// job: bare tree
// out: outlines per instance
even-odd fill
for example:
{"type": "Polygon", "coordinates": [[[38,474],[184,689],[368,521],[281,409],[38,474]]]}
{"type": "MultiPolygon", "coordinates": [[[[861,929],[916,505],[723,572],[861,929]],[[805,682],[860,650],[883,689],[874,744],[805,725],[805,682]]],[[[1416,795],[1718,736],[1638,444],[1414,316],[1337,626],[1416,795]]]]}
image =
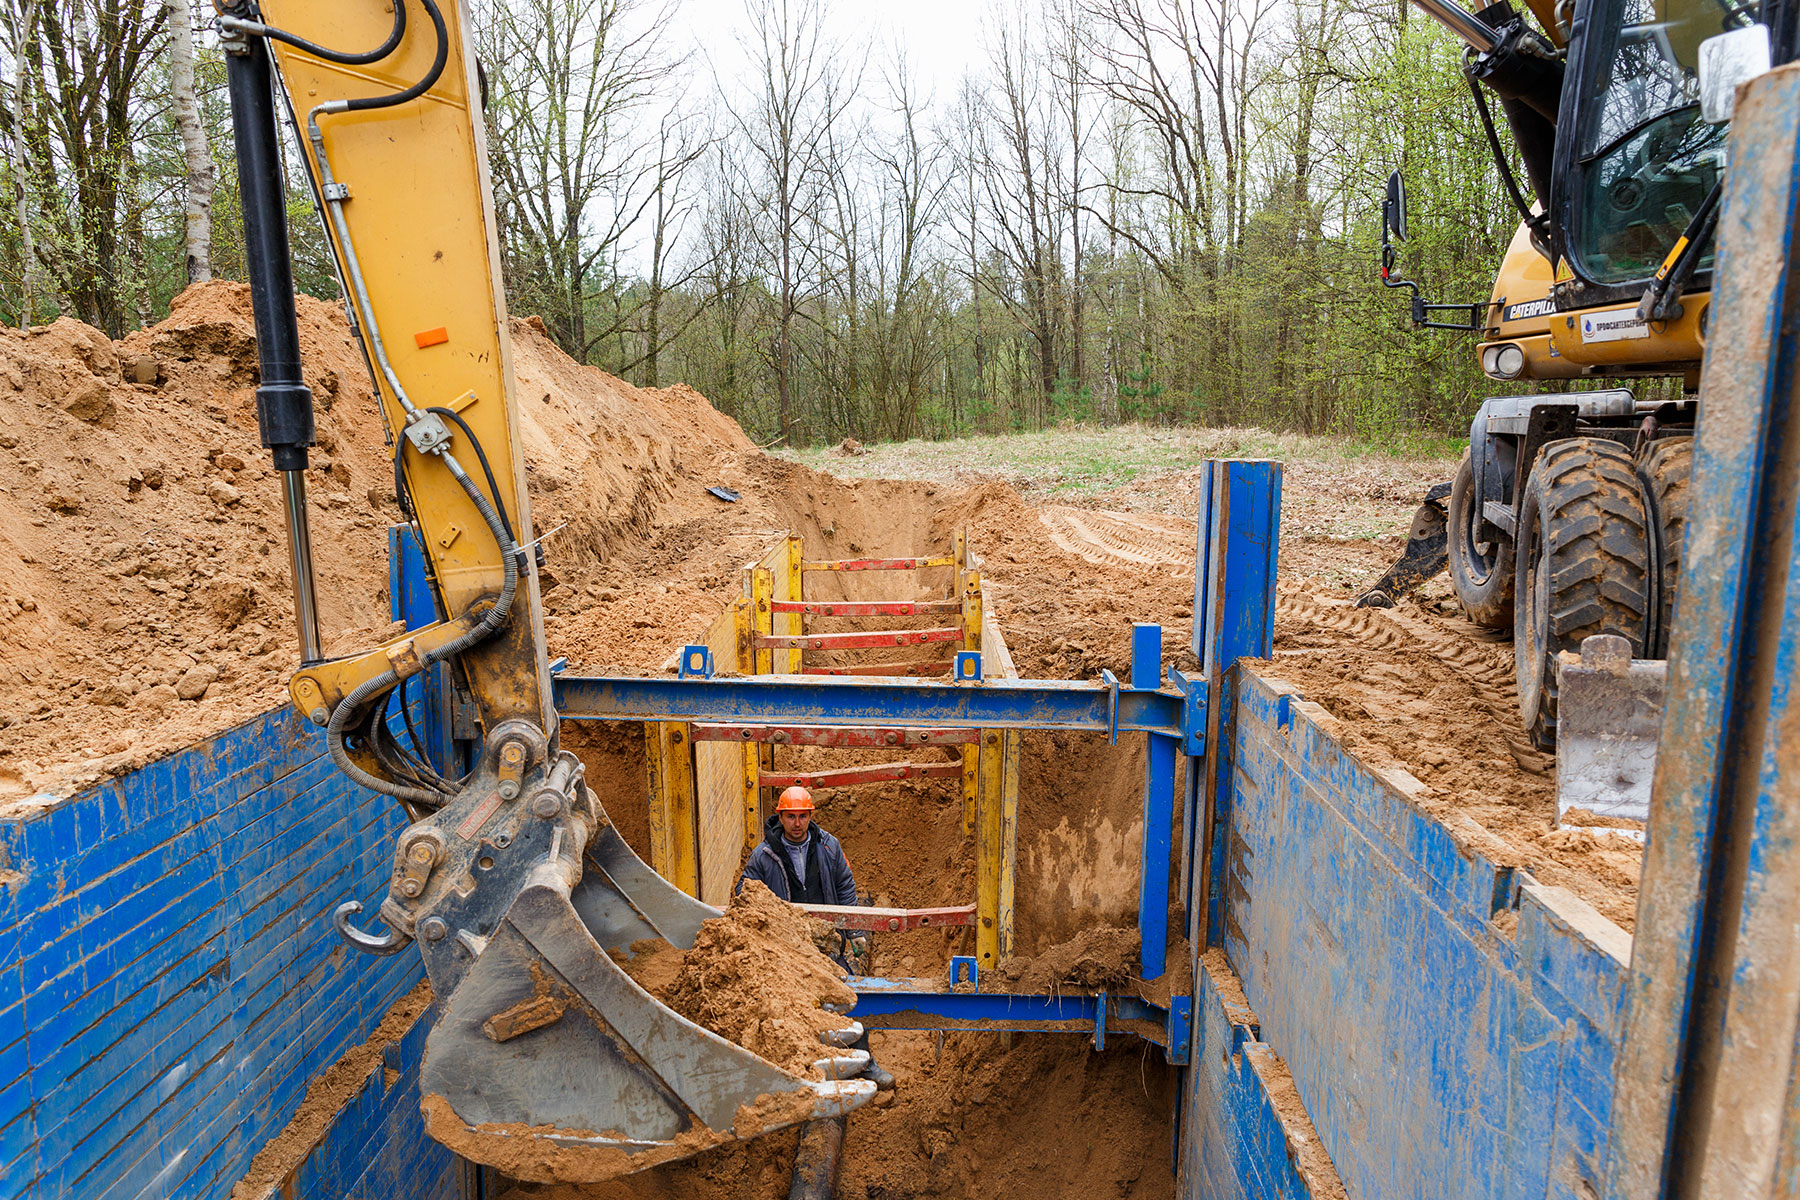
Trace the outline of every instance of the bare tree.
{"type": "Polygon", "coordinates": [[[945,144],[928,140],[923,124],[928,98],[920,96],[903,51],[897,53],[887,72],[889,135],[870,140],[870,153],[877,170],[878,205],[872,247],[877,295],[883,299],[874,315],[877,328],[872,366],[872,394],[884,434],[901,439],[915,435],[927,379],[939,369],[947,350],[935,309],[928,270],[931,235],[943,218],[947,194],[953,181],[945,144]]]}
{"type": "Polygon", "coordinates": [[[990,54],[997,96],[991,157],[983,165],[983,189],[992,226],[992,248],[1008,262],[1019,288],[1000,292],[998,297],[1032,337],[1037,365],[1036,411],[1041,425],[1044,403],[1054,390],[1058,374],[1056,352],[1057,290],[1060,273],[1051,144],[1056,132],[1049,104],[1041,89],[1042,59],[1026,37],[1022,12],[1016,10],[997,30],[990,54]]]}
{"type": "Polygon", "coordinates": [[[520,304],[541,314],[556,341],[581,362],[629,322],[618,310],[614,264],[623,238],[654,200],[659,173],[632,118],[645,108],[679,65],[662,54],[655,38],[668,13],[646,11],[642,0],[553,0],[525,5],[516,0],[500,0],[480,13],[484,59],[489,68],[488,137],[496,188],[496,209],[504,230],[509,286],[520,304]],[[590,301],[604,298],[614,311],[600,328],[590,328],[590,301]]]}
{"type": "Polygon", "coordinates": [[[662,321],[666,298],[670,291],[687,287],[701,270],[698,263],[671,277],[669,272],[677,244],[697,204],[687,187],[694,168],[712,144],[712,134],[691,115],[682,111],[679,101],[662,116],[659,128],[650,213],[649,271],[640,308],[643,349],[638,359],[618,366],[621,373],[636,369],[646,386],[659,386],[660,354],[670,341],[679,336],[699,313],[697,305],[675,329],[665,330],[662,321]]]}
{"type": "Polygon", "coordinates": [[[811,230],[830,181],[822,162],[828,133],[855,89],[854,83],[833,86],[834,77],[842,71],[844,48],[824,38],[819,0],[747,0],[744,46],[756,73],[755,93],[731,112],[745,152],[738,174],[740,193],[756,217],[752,229],[773,288],[774,321],[765,352],[776,383],[778,436],[790,436],[795,418],[795,326],[804,304],[818,295],[820,258],[811,230]]]}

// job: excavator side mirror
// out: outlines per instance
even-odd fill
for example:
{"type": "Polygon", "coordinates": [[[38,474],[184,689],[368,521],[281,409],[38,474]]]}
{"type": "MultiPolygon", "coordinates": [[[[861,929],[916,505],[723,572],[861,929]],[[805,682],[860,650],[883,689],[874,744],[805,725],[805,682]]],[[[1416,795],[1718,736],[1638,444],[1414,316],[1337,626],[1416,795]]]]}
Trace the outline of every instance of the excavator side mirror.
{"type": "Polygon", "coordinates": [[[1400,173],[1396,170],[1388,177],[1383,205],[1384,243],[1390,235],[1395,239],[1403,241],[1407,238],[1405,189],[1400,173]]]}

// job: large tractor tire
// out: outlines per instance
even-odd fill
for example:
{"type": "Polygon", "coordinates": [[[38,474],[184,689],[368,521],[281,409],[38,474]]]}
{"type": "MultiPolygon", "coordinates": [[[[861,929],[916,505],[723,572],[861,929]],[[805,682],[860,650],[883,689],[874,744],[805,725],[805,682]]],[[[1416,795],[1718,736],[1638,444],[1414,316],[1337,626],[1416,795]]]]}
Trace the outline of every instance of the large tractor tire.
{"type": "Polygon", "coordinates": [[[1470,453],[1465,450],[1451,489],[1448,511],[1448,570],[1455,593],[1469,620],[1485,628],[1505,628],[1513,623],[1515,575],[1513,540],[1503,535],[1492,541],[1479,541],[1476,535],[1481,511],[1481,499],[1473,477],[1470,453]]]}
{"type": "Polygon", "coordinates": [[[1515,663],[1522,721],[1537,746],[1548,751],[1555,744],[1557,708],[1557,656],[1564,650],[1578,651],[1584,637],[1612,633],[1629,639],[1635,656],[1642,656],[1652,619],[1653,590],[1650,523],[1631,454],[1617,443],[1601,438],[1577,437],[1551,443],[1540,453],[1525,493],[1516,552],[1515,613],[1515,663]]]}
{"type": "Polygon", "coordinates": [[[1639,453],[1637,467],[1647,504],[1657,602],[1652,609],[1652,627],[1648,638],[1647,657],[1668,658],[1680,579],[1682,544],[1687,512],[1692,446],[1690,438],[1669,438],[1652,441],[1639,453]]]}

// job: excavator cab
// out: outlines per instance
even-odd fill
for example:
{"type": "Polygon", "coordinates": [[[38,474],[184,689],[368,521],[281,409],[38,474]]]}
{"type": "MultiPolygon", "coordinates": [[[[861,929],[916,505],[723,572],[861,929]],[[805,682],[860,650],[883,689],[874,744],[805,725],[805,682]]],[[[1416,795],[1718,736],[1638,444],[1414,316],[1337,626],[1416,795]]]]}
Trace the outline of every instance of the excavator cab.
{"type": "Polygon", "coordinates": [[[611,1177],[799,1121],[841,1115],[874,1096],[854,1022],[834,1018],[809,1073],[789,1072],[689,1021],[640,988],[617,963],[648,941],[688,948],[713,910],[684,895],[643,864],[617,834],[575,755],[561,748],[551,692],[481,118],[482,92],[460,6],[452,0],[228,0],[220,9],[261,370],[256,396],[260,433],[283,483],[302,663],[288,686],[296,710],[321,731],[333,762],[357,784],[392,797],[410,821],[396,840],[387,894],[368,929],[356,902],[334,914],[338,933],[363,953],[421,953],[439,1008],[420,1074],[429,1132],[462,1154],[522,1179],[581,1182],[611,1177]],[[442,620],[345,659],[322,654],[308,532],[305,473],[314,436],[311,395],[302,371],[285,216],[277,108],[291,114],[309,185],[324,220],[350,318],[367,356],[392,448],[397,499],[417,534],[442,620]],[[478,716],[479,750],[467,774],[449,775],[402,735],[390,705],[409,679],[442,665],[478,716]]]}

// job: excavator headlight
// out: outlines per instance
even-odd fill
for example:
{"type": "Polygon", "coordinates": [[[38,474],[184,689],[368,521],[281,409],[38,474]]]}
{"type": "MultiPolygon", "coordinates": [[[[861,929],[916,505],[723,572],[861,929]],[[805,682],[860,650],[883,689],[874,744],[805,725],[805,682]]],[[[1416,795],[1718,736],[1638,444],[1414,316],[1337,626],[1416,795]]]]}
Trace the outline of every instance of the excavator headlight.
{"type": "Polygon", "coordinates": [[[1516,379],[1523,373],[1526,363],[1525,354],[1520,346],[1510,343],[1485,347],[1482,352],[1482,366],[1485,374],[1497,379],[1516,379]]]}

